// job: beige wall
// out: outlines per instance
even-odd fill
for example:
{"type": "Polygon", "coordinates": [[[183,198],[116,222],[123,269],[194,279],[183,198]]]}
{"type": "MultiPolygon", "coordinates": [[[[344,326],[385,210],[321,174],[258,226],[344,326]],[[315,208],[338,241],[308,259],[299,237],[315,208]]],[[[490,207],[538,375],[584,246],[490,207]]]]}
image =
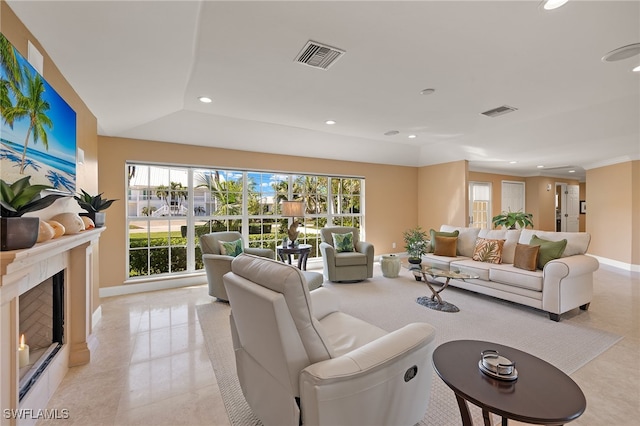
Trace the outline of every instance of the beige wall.
{"type": "Polygon", "coordinates": [[[468,222],[468,161],[457,161],[442,164],[420,167],[418,173],[418,185],[417,192],[412,196],[418,199],[418,224],[427,231],[432,228],[438,230],[443,223],[456,226],[466,226],[468,222]]]}
{"type": "MultiPolygon", "coordinates": [[[[77,128],[77,146],[85,151],[85,164],[77,166],[77,188],[82,188],[93,194],[98,190],[97,137],[97,120],[79,96],[66,80],[42,46],[17,17],[4,0],[0,4],[0,30],[19,52],[27,59],[28,53],[28,40],[43,54],[43,77],[70,106],[76,112],[77,128]]],[[[66,211],[81,211],[74,199],[68,198],[57,201],[49,208],[30,215],[40,217],[46,220],[58,213],[66,211]]],[[[94,310],[99,305],[98,288],[92,290],[92,299],[94,310]]],[[[95,277],[99,276],[99,268],[98,257],[96,254],[94,264],[95,277]]],[[[96,253],[100,250],[96,247],[96,253]]],[[[94,282],[99,282],[96,278],[94,282]]]]}
{"type": "Polygon", "coordinates": [[[635,265],[640,265],[640,213],[640,161],[629,162],[587,170],[586,200],[588,200],[586,215],[588,219],[586,229],[592,236],[589,252],[595,255],[635,265]]]}
{"type": "MultiPolygon", "coordinates": [[[[278,155],[223,149],[117,138],[99,137],[99,173],[100,189],[109,198],[125,200],[126,176],[125,161],[152,162],[177,165],[189,165],[257,170],[361,176],[365,178],[365,228],[366,240],[374,244],[377,254],[403,251],[402,231],[417,224],[417,168],[278,155]],[[396,249],[391,248],[395,241],[396,249]]],[[[126,245],[125,213],[126,203],[119,200],[107,212],[107,228],[101,239],[101,244],[112,250],[102,250],[100,258],[102,287],[121,285],[127,278],[127,262],[124,249],[126,245]]]]}

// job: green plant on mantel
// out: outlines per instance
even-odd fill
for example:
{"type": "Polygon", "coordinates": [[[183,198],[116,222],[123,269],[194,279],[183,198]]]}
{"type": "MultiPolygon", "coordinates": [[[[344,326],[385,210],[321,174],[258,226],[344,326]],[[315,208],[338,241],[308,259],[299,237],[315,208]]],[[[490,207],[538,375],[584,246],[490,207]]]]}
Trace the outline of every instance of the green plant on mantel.
{"type": "Polygon", "coordinates": [[[422,255],[427,253],[427,236],[426,232],[422,230],[420,226],[416,227],[403,232],[403,236],[405,244],[405,248],[410,258],[416,259],[420,259],[422,255]]]}
{"type": "Polygon", "coordinates": [[[520,211],[514,212],[508,211],[510,212],[502,212],[501,214],[497,215],[492,218],[492,222],[495,227],[503,226],[509,229],[516,229],[516,225],[521,228],[525,228],[529,226],[534,227],[532,217],[534,216],[530,213],[525,213],[520,211]]]}
{"type": "Polygon", "coordinates": [[[102,196],[103,193],[93,196],[81,189],[81,193],[73,197],[77,202],[81,208],[90,213],[99,212],[105,210],[111,206],[113,202],[118,201],[115,199],[103,199],[102,196]]]}
{"type": "Polygon", "coordinates": [[[49,194],[43,197],[41,195],[41,191],[56,189],[51,186],[39,184],[31,185],[30,180],[31,176],[27,176],[9,184],[0,179],[0,216],[5,217],[20,217],[27,213],[40,210],[49,206],[59,198],[69,196],[65,194],[49,194]]]}

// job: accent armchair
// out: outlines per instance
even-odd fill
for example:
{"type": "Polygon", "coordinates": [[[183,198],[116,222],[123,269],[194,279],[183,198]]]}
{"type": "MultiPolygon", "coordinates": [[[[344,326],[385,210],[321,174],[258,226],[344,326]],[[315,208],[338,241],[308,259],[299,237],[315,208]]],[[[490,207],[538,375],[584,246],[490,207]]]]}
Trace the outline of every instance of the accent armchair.
{"type": "MultiPolygon", "coordinates": [[[[223,301],[229,301],[222,280],[222,276],[231,270],[231,263],[234,257],[221,254],[220,242],[232,242],[242,238],[242,235],[236,231],[229,231],[225,232],[216,232],[205,234],[200,237],[200,244],[202,252],[202,257],[207,277],[209,289],[209,295],[223,301]]],[[[273,250],[267,249],[244,247],[244,252],[267,258],[273,259],[275,255],[273,250]]]]}
{"type": "Polygon", "coordinates": [[[325,278],[333,282],[350,282],[361,281],[373,277],[374,246],[372,244],[359,240],[359,232],[358,228],[352,227],[325,227],[320,230],[321,240],[320,248],[323,256],[324,272],[325,278]],[[339,251],[340,249],[334,245],[333,234],[343,235],[351,232],[353,236],[353,251],[339,251]]]}
{"type": "Polygon", "coordinates": [[[223,277],[231,308],[230,323],[238,376],[242,391],[253,412],[265,426],[297,425],[413,425],[423,418],[428,405],[433,374],[431,362],[435,341],[435,329],[427,323],[413,323],[390,333],[364,321],[339,311],[339,299],[328,288],[320,288],[310,292],[302,272],[291,265],[242,253],[232,261],[232,271],[223,277]]]}

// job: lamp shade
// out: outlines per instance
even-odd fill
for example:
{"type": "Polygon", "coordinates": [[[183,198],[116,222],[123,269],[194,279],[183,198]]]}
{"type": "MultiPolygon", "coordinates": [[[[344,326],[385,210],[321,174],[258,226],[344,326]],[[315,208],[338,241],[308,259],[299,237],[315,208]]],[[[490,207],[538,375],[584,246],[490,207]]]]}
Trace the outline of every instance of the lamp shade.
{"type": "Polygon", "coordinates": [[[282,201],[282,215],[286,217],[300,217],[304,216],[304,201],[282,201]]]}

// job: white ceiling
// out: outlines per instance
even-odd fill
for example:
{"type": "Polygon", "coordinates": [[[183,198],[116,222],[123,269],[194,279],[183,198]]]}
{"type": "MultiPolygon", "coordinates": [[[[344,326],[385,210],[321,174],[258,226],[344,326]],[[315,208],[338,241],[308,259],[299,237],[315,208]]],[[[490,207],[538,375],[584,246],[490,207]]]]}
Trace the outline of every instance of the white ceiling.
{"type": "Polygon", "coordinates": [[[640,55],[610,64],[600,60],[608,51],[640,41],[640,1],[572,1],[558,10],[545,12],[537,1],[351,1],[256,2],[230,1],[6,1],[39,41],[98,120],[100,135],[133,138],[323,158],[416,166],[467,159],[472,170],[501,172],[521,176],[549,175],[584,179],[584,169],[640,158],[640,73],[631,73],[632,66],[640,65],[640,55]],[[347,50],[329,70],[318,70],[293,61],[308,39],[347,50]],[[516,111],[493,119],[479,113],[503,105],[517,107],[516,111]],[[196,97],[210,96],[215,102],[202,105],[196,97]],[[437,91],[428,97],[418,94],[427,87],[437,91]],[[384,136],[388,130],[399,130],[398,136],[384,136]],[[332,127],[323,123],[328,118],[338,121],[332,127]]]}

